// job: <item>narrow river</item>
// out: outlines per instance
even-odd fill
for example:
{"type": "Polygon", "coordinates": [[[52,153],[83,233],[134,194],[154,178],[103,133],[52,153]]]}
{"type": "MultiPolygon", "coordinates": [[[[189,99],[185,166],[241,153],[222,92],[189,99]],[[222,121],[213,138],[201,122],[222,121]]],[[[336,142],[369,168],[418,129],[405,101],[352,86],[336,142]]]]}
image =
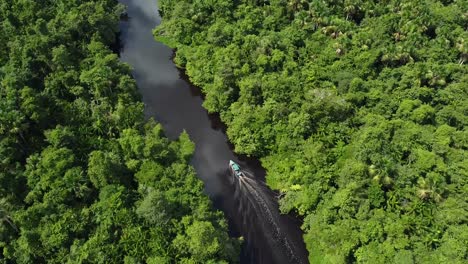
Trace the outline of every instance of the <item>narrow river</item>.
{"type": "Polygon", "coordinates": [[[303,242],[299,222],[292,217],[280,215],[274,194],[263,185],[265,173],[258,160],[248,158],[235,154],[225,134],[224,127],[218,116],[209,114],[202,106],[203,98],[198,89],[190,84],[182,71],[176,68],[172,60],[173,50],[155,41],[152,35],[153,28],[160,23],[161,19],[157,12],[157,4],[155,0],[120,0],[127,8],[128,18],[120,24],[121,60],[131,65],[144,103],[146,116],[154,118],[163,125],[166,135],[172,139],[177,138],[183,130],[187,131],[196,148],[191,164],[195,167],[198,177],[204,182],[205,192],[212,200],[216,208],[222,210],[227,218],[232,236],[244,236],[245,241],[240,258],[241,263],[266,263],[270,264],[307,263],[307,253],[303,242]],[[228,163],[231,158],[242,166],[252,172],[252,179],[245,183],[237,182],[228,172],[228,163]]]}

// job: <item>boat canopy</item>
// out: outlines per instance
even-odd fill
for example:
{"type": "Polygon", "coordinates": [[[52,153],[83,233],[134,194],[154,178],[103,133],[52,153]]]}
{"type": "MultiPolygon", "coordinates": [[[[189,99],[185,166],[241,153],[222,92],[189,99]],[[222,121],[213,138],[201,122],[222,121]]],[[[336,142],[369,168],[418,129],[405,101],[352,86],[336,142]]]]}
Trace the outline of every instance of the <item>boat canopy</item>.
{"type": "Polygon", "coordinates": [[[230,160],[230,165],[234,171],[240,171],[240,166],[236,163],[234,161],[230,160]]]}

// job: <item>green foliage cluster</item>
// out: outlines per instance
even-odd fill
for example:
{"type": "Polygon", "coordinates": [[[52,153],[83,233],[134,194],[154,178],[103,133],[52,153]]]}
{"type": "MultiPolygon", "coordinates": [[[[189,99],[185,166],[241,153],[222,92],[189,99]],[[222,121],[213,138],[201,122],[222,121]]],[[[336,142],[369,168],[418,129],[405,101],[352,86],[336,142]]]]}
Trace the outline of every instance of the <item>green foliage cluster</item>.
{"type": "Polygon", "coordinates": [[[218,112],[228,127],[227,134],[238,152],[260,157],[268,171],[267,182],[273,188],[285,192],[280,204],[283,212],[294,211],[304,217],[305,241],[313,263],[466,263],[468,259],[468,130],[468,72],[464,62],[468,58],[467,1],[410,0],[367,1],[245,0],[234,1],[184,0],[178,1],[160,0],[160,9],[164,17],[162,25],[155,30],[155,37],[177,48],[176,62],[186,70],[192,81],[206,93],[205,107],[211,112],[218,112]]]}
{"type": "Polygon", "coordinates": [[[240,241],[227,237],[227,226],[222,214],[213,210],[210,200],[203,193],[202,183],[197,179],[193,168],[188,163],[195,146],[184,131],[175,142],[164,137],[161,126],[153,121],[144,122],[143,108],[129,66],[121,63],[109,47],[115,45],[119,19],[124,8],[114,0],[83,1],[79,0],[2,0],[0,6],[0,263],[234,263],[238,258],[240,241]]]}

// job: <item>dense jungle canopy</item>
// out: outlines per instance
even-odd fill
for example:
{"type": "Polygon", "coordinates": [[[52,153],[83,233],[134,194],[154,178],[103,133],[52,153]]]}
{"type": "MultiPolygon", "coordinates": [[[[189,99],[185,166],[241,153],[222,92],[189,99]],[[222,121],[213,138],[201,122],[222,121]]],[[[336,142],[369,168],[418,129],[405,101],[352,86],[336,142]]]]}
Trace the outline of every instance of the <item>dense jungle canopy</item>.
{"type": "Polygon", "coordinates": [[[156,38],[177,49],[176,63],[186,70],[192,82],[201,88],[206,95],[205,107],[211,112],[218,112],[228,127],[227,132],[237,152],[260,157],[268,172],[267,183],[284,194],[280,202],[282,212],[295,212],[304,218],[305,239],[312,263],[468,263],[468,129],[468,73],[466,63],[468,56],[468,2],[453,0],[370,1],[354,0],[337,1],[277,0],[160,0],[163,24],[155,30],[156,38]]]}
{"type": "Polygon", "coordinates": [[[1,0],[0,8],[0,263],[230,263],[235,263],[239,258],[239,241],[228,237],[226,223],[221,213],[213,210],[210,200],[204,195],[201,181],[196,178],[194,169],[187,164],[195,147],[185,132],[175,142],[165,138],[161,126],[153,121],[144,121],[143,107],[129,66],[121,63],[115,53],[119,20],[124,8],[114,0],[1,0]]]}

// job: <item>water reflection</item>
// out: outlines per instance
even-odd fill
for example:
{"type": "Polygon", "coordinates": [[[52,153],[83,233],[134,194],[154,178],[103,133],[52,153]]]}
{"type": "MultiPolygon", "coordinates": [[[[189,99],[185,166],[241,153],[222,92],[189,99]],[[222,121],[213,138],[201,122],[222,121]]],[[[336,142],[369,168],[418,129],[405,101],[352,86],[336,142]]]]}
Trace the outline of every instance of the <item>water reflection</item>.
{"type": "MultiPolygon", "coordinates": [[[[247,239],[241,258],[242,263],[284,263],[285,257],[289,254],[285,248],[271,247],[276,241],[281,239],[270,237],[272,231],[270,226],[264,224],[265,211],[261,212],[256,211],[258,205],[241,204],[234,193],[236,189],[227,171],[228,160],[234,160],[245,168],[249,168],[255,175],[257,181],[263,179],[265,172],[256,160],[237,155],[233,152],[225,134],[224,127],[216,115],[209,115],[202,105],[203,100],[198,89],[189,85],[183,73],[177,69],[171,60],[173,54],[172,50],[153,40],[152,29],[160,22],[155,2],[148,0],[123,0],[119,1],[127,6],[128,19],[121,22],[121,59],[133,67],[136,80],[145,105],[145,112],[148,117],[153,117],[162,124],[167,136],[172,139],[177,138],[183,130],[187,131],[191,139],[196,145],[194,156],[191,163],[195,168],[199,177],[205,183],[205,191],[212,199],[216,207],[222,210],[228,218],[230,230],[233,235],[243,234],[247,239]],[[239,207],[244,208],[239,211],[239,207]]],[[[305,256],[305,251],[298,223],[287,217],[279,216],[278,207],[271,195],[266,200],[273,203],[270,207],[269,212],[277,217],[276,225],[279,229],[287,231],[281,233],[296,246],[299,256],[305,256]]],[[[293,263],[297,261],[290,261],[286,263],[293,263]]]]}

